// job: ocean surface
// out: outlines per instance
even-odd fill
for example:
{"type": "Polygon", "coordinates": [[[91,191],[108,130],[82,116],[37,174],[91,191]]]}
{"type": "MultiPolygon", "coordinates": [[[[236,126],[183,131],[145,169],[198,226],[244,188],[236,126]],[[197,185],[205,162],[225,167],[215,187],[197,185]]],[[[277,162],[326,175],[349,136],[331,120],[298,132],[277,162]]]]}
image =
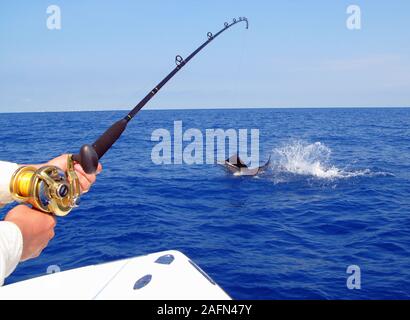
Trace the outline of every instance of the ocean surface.
{"type": "MultiPolygon", "coordinates": [[[[410,299],[410,109],[382,109],[275,109],[142,111],[129,125],[123,136],[102,160],[104,168],[92,190],[82,197],[81,206],[65,218],[58,219],[55,238],[39,258],[21,264],[6,282],[11,283],[45,274],[48,266],[57,265],[63,270],[170,249],[180,250],[196,262],[234,299],[410,299]],[[151,141],[151,133],[158,128],[173,130],[174,120],[182,120],[184,130],[197,127],[204,133],[206,129],[260,129],[260,162],[272,157],[269,170],[257,178],[229,176],[220,165],[155,165],[151,159],[151,152],[156,142],[151,141]],[[347,267],[355,264],[361,269],[361,289],[351,290],[347,288],[347,267]]],[[[124,112],[87,112],[20,114],[0,114],[0,159],[24,163],[41,163],[62,153],[77,152],[82,143],[91,143],[116,120],[124,116],[124,112]]],[[[6,213],[8,206],[1,211],[1,218],[6,213]]]]}

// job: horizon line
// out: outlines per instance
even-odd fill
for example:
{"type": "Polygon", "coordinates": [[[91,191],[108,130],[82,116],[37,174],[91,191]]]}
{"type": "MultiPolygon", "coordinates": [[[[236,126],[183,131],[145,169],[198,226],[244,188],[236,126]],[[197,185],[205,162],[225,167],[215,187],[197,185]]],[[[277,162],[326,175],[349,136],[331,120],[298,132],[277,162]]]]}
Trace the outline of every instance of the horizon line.
{"type": "MultiPolygon", "coordinates": [[[[410,105],[406,106],[277,106],[273,107],[271,106],[249,107],[209,107],[187,108],[182,108],[178,107],[174,108],[160,108],[162,107],[155,108],[150,108],[140,110],[142,111],[171,111],[194,110],[232,110],[267,109],[379,109],[384,108],[389,109],[410,108],[410,105]]],[[[0,109],[0,114],[30,113],[57,113],[80,112],[112,112],[121,111],[128,112],[132,109],[85,109],[83,110],[49,110],[27,111],[1,111],[0,109]]]]}

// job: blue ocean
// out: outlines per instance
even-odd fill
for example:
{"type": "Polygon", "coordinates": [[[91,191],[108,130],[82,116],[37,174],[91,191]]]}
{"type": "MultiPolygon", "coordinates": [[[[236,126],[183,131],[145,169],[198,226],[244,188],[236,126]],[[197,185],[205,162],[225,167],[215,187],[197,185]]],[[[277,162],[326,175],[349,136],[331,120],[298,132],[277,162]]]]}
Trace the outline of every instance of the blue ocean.
{"type": "MultiPolygon", "coordinates": [[[[180,250],[194,260],[234,299],[410,299],[410,109],[391,108],[341,109],[271,109],[142,111],[130,124],[122,137],[102,160],[104,169],[90,192],[84,195],[80,206],[67,217],[58,219],[55,238],[39,258],[21,264],[6,282],[11,283],[45,274],[48,266],[57,265],[63,270],[171,249],[180,250]],[[240,177],[229,175],[220,165],[155,165],[150,158],[155,142],[150,141],[154,129],[165,128],[172,132],[175,119],[182,121],[184,129],[197,128],[205,132],[207,128],[260,129],[260,162],[272,157],[269,169],[259,177],[240,177]],[[360,267],[361,289],[350,290],[347,286],[347,268],[352,265],[360,267]]],[[[0,114],[0,159],[23,163],[42,163],[62,153],[77,153],[82,144],[92,142],[114,122],[124,116],[125,111],[97,112],[0,114]]],[[[7,211],[9,206],[2,210],[2,218],[7,211]]]]}

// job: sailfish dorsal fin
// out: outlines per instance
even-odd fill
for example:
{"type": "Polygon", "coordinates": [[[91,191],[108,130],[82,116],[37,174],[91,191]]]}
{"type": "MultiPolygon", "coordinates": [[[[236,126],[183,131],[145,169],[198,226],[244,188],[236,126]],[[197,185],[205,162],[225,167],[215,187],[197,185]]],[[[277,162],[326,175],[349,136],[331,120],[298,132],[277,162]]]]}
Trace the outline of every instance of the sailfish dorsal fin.
{"type": "Polygon", "coordinates": [[[233,155],[230,157],[225,161],[239,168],[247,168],[247,166],[240,158],[238,153],[233,155]]]}

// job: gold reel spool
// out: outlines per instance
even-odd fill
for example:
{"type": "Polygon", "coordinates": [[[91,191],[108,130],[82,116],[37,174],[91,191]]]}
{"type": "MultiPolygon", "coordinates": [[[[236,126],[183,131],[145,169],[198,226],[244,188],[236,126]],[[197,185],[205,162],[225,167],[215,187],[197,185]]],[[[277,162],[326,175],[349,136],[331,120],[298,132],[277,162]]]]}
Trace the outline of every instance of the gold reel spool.
{"type": "Polygon", "coordinates": [[[10,191],[13,198],[17,201],[31,204],[33,207],[44,212],[52,213],[58,216],[66,216],[77,204],[81,193],[79,181],[74,169],[74,164],[72,159],[72,155],[68,155],[67,164],[67,175],[59,168],[55,166],[45,166],[38,169],[34,167],[27,166],[19,168],[13,175],[10,184],[10,191]]]}

